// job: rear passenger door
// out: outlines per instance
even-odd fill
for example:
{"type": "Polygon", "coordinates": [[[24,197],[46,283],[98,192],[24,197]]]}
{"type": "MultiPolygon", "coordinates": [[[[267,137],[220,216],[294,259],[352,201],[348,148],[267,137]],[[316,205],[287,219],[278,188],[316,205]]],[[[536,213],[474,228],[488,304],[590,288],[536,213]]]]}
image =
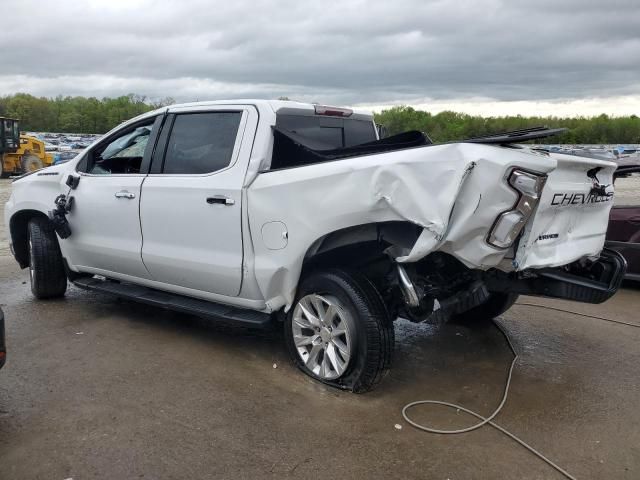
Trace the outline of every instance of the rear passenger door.
{"type": "Polygon", "coordinates": [[[150,173],[143,182],[140,209],[143,242],[142,258],[153,279],[175,287],[182,292],[184,288],[229,296],[238,296],[241,287],[243,259],[242,230],[242,188],[257,124],[257,111],[251,106],[225,106],[213,108],[180,108],[171,110],[161,134],[153,159],[150,173]]]}

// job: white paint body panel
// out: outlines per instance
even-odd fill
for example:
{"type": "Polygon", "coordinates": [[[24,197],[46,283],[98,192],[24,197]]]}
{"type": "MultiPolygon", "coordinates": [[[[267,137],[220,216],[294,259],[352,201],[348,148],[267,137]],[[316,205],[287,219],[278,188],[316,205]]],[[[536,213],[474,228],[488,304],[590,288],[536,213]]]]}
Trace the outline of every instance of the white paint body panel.
{"type": "Polygon", "coordinates": [[[399,257],[397,261],[410,262],[420,260],[430,252],[440,250],[450,253],[471,268],[487,269],[499,265],[507,252],[490,247],[485,241],[489,229],[497,216],[515,204],[516,194],[502,180],[514,166],[546,173],[556,168],[556,161],[545,156],[476,144],[450,144],[410,149],[264,173],[255,180],[248,192],[251,230],[256,231],[266,222],[280,220],[288,226],[288,245],[284,250],[271,251],[259,241],[253,241],[255,253],[255,274],[263,294],[274,309],[292,301],[305,255],[312,244],[328,233],[355,225],[389,221],[409,221],[423,227],[423,232],[411,251],[399,257]]]}
{"type": "Polygon", "coordinates": [[[75,202],[72,210],[67,216],[73,235],[64,241],[65,256],[69,263],[79,268],[86,267],[143,278],[151,278],[142,261],[140,254],[140,246],[142,242],[139,212],[140,189],[144,179],[144,175],[131,175],[95,176],[83,175],[75,193],[79,201],[75,202]],[[115,197],[116,192],[127,192],[136,196],[133,198],[115,197]]]}
{"type": "MultiPolygon", "coordinates": [[[[254,139],[258,121],[256,109],[245,107],[238,132],[230,166],[214,173],[201,175],[150,175],[144,180],[140,205],[140,217],[144,239],[142,246],[142,260],[154,280],[171,285],[230,296],[237,296],[240,291],[242,279],[243,244],[241,218],[242,186],[251,150],[251,143],[243,138],[254,139]],[[206,203],[207,198],[216,196],[226,197],[232,202],[228,205],[206,203]]],[[[215,111],[225,108],[211,107],[202,111],[215,111]]]]}
{"type": "MultiPolygon", "coordinates": [[[[551,205],[555,194],[588,194],[592,185],[585,172],[596,166],[603,167],[598,177],[603,184],[610,184],[615,163],[562,155],[544,155],[525,149],[511,149],[478,144],[445,144],[357,157],[277,171],[266,171],[270,165],[276,112],[280,110],[303,110],[310,114],[314,106],[296,103],[247,100],[191,104],[171,107],[172,111],[198,111],[225,106],[246,108],[246,128],[237,149],[237,158],[233,166],[210,176],[180,176],[112,177],[69,217],[82,233],[59,242],[72,270],[86,271],[208,300],[264,311],[276,310],[292,303],[306,253],[323,237],[342,228],[388,221],[408,221],[422,227],[422,233],[413,247],[396,255],[399,262],[416,262],[435,250],[450,253],[471,269],[497,268],[508,271],[564,265],[581,258],[597,256],[603,247],[611,202],[559,207],[551,205]],[[513,207],[518,196],[505,180],[515,167],[549,175],[538,208],[526,226],[517,250],[492,248],[485,240],[497,216],[513,207]],[[140,221],[136,230],[136,201],[117,199],[112,194],[121,189],[136,190],[141,194],[140,221]],[[233,207],[206,204],[207,195],[225,195],[236,201],[233,207]],[[557,239],[539,241],[540,236],[558,233],[557,239]]],[[[13,194],[5,208],[7,227],[12,215],[26,209],[48,213],[57,194],[66,193],[65,176],[75,171],[77,160],[46,170],[60,173],[56,176],[31,175],[15,183],[13,194]]],[[[83,176],[77,193],[93,187],[91,180],[83,176]]]]}
{"type": "Polygon", "coordinates": [[[604,245],[610,210],[613,205],[613,201],[579,204],[580,195],[587,195],[593,183],[586,172],[598,166],[603,167],[597,174],[601,184],[613,186],[613,174],[617,165],[607,161],[560,154],[553,154],[554,159],[558,162],[558,167],[549,174],[536,215],[528,224],[521,239],[515,261],[517,270],[534,268],[562,266],[584,257],[597,257],[604,245]],[[556,203],[567,195],[576,194],[572,197],[573,205],[552,205],[556,196],[556,203]],[[558,234],[558,238],[540,239],[542,235],[558,234]]]}

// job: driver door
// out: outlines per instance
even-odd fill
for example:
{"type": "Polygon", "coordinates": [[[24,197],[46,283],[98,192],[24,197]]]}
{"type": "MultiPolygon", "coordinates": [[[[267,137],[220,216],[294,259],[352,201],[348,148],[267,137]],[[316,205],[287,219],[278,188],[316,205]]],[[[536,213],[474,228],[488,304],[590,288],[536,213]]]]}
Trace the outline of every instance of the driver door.
{"type": "Polygon", "coordinates": [[[73,234],[61,243],[64,257],[78,270],[118,278],[134,277],[146,279],[151,278],[141,259],[142,238],[139,213],[141,185],[148,172],[151,156],[164,115],[158,115],[125,127],[115,132],[86,153],[77,168],[81,178],[78,187],[70,193],[74,198],[74,207],[67,217],[73,234]]]}

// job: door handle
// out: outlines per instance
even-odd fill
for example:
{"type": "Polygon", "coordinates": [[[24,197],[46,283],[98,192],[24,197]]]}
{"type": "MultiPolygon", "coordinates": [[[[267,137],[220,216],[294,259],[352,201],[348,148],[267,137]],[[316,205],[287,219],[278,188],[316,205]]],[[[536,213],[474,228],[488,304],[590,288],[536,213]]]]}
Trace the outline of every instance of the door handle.
{"type": "Polygon", "coordinates": [[[135,194],[127,191],[120,191],[115,193],[115,197],[118,198],[134,199],[135,198],[135,194]]]}
{"type": "Polygon", "coordinates": [[[231,198],[221,195],[215,195],[217,196],[207,197],[206,202],[209,204],[220,204],[229,206],[235,204],[235,200],[231,198]]]}
{"type": "Polygon", "coordinates": [[[634,225],[640,225],[640,216],[636,216],[629,218],[628,222],[634,225]]]}

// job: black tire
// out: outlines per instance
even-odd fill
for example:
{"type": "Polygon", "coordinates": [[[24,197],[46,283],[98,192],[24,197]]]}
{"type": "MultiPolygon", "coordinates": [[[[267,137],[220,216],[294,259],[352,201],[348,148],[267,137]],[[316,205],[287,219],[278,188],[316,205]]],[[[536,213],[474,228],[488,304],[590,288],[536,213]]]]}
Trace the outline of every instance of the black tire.
{"type": "Polygon", "coordinates": [[[4,171],[4,161],[3,156],[4,155],[0,154],[0,179],[4,179],[9,177],[9,175],[8,173],[4,171]]]}
{"type": "Polygon", "coordinates": [[[393,321],[390,317],[381,296],[371,281],[358,272],[349,272],[339,269],[333,269],[313,273],[302,280],[298,289],[295,301],[285,319],[285,339],[289,353],[295,365],[306,374],[317,380],[332,386],[358,393],[363,393],[372,389],[384,376],[391,364],[395,340],[393,321]],[[332,380],[326,380],[316,375],[305,365],[295,345],[292,323],[295,307],[300,299],[310,294],[327,295],[338,300],[341,307],[347,310],[355,333],[351,357],[343,374],[332,380]]]}
{"type": "Polygon", "coordinates": [[[38,217],[31,220],[28,225],[29,241],[29,266],[32,292],[36,298],[42,299],[62,297],[65,293],[67,288],[67,278],[64,267],[62,256],[56,235],[52,225],[47,218],[38,217]]]}
{"type": "Polygon", "coordinates": [[[489,298],[486,302],[463,313],[455,315],[452,319],[454,322],[462,324],[474,324],[487,323],[506,312],[517,300],[520,295],[512,293],[491,293],[489,298]]]}
{"type": "Polygon", "coordinates": [[[44,168],[44,164],[40,158],[33,154],[27,154],[22,157],[21,164],[22,173],[27,173],[44,168]]]}

